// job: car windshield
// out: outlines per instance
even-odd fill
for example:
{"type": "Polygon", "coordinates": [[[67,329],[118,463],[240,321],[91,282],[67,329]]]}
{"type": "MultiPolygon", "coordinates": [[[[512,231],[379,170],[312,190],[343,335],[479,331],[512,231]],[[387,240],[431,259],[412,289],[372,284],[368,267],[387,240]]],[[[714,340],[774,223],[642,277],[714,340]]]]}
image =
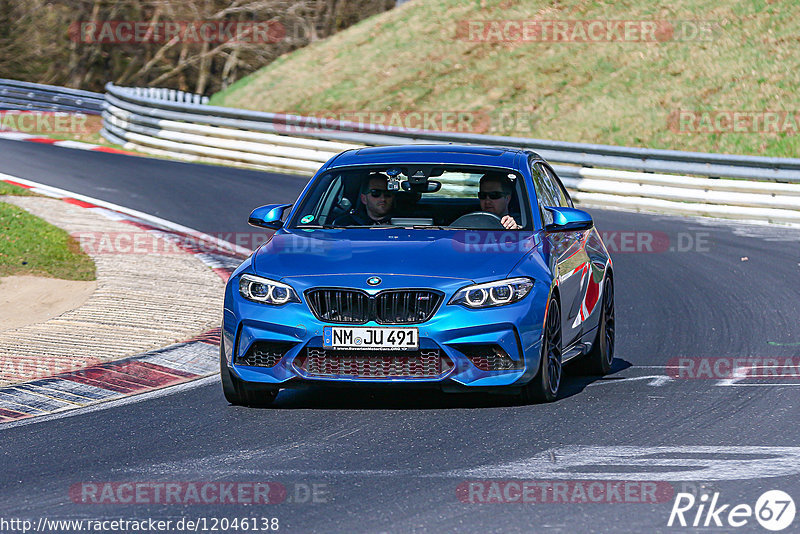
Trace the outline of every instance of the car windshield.
{"type": "Polygon", "coordinates": [[[310,228],[403,227],[417,229],[447,229],[514,230],[533,229],[524,181],[515,170],[466,166],[416,165],[403,164],[395,166],[348,168],[335,169],[319,177],[301,201],[300,207],[289,224],[289,228],[310,228]]]}

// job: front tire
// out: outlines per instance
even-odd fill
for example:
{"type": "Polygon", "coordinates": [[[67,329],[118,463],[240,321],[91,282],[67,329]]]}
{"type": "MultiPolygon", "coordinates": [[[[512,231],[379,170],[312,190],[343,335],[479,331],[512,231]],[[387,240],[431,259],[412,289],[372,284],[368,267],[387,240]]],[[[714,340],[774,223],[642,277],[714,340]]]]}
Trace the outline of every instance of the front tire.
{"type": "Polygon", "coordinates": [[[562,375],[562,344],[560,308],[557,300],[553,297],[548,304],[547,318],[542,338],[541,354],[539,371],[535,378],[523,388],[521,396],[524,402],[551,402],[557,398],[562,375]]]}
{"type": "Polygon", "coordinates": [[[226,400],[232,405],[256,407],[263,407],[270,406],[278,395],[278,389],[272,386],[257,384],[246,383],[234,375],[228,367],[224,352],[223,342],[221,340],[220,347],[220,374],[223,392],[226,400]]]}

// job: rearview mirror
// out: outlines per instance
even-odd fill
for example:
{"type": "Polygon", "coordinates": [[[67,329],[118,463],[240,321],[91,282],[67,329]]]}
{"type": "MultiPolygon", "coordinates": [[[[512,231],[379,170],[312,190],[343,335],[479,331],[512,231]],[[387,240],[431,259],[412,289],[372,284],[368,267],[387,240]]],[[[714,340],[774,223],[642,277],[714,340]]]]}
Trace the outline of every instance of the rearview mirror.
{"type": "Polygon", "coordinates": [[[271,204],[256,208],[250,215],[248,219],[248,223],[253,226],[277,230],[283,227],[283,222],[281,221],[284,211],[292,206],[292,204],[271,204]]]}
{"type": "Polygon", "coordinates": [[[426,182],[421,184],[413,184],[408,181],[402,182],[402,189],[405,191],[410,191],[422,193],[430,193],[437,192],[442,188],[442,183],[434,180],[430,180],[426,182]]]}
{"type": "Polygon", "coordinates": [[[551,233],[555,232],[578,231],[587,230],[593,227],[593,221],[591,215],[584,211],[575,208],[557,207],[545,207],[553,216],[553,223],[545,225],[545,231],[551,233]]]}

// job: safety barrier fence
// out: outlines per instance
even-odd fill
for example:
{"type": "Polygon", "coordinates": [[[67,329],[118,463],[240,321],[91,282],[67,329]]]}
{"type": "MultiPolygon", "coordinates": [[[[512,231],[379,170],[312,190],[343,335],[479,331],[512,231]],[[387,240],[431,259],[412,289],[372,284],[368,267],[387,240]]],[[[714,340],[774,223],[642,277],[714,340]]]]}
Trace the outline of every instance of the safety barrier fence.
{"type": "Polygon", "coordinates": [[[0,79],[0,109],[5,110],[67,112],[78,112],[98,115],[103,111],[104,94],[68,88],[4,79],[0,79]]]}
{"type": "Polygon", "coordinates": [[[589,206],[605,206],[688,215],[697,215],[800,224],[800,159],[717,154],[564,142],[536,139],[411,129],[212,106],[202,96],[165,89],[121,87],[108,83],[104,97],[102,135],[112,142],[130,149],[191,161],[199,161],[311,174],[333,155],[351,147],[443,143],[475,144],[533,149],[549,161],[579,204],[589,206]]]}

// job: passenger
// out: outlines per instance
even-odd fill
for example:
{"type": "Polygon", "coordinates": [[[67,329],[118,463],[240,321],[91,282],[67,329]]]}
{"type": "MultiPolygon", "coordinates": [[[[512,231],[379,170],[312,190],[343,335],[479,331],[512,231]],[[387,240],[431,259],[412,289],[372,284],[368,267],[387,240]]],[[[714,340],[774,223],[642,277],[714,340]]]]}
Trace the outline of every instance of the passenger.
{"type": "Polygon", "coordinates": [[[492,213],[500,217],[501,222],[505,229],[511,230],[515,230],[523,228],[517,222],[509,213],[509,202],[514,189],[510,180],[500,175],[492,174],[487,174],[482,177],[480,181],[478,197],[480,201],[481,211],[492,213]]]}
{"type": "Polygon", "coordinates": [[[365,179],[360,190],[360,205],[349,212],[337,218],[333,223],[337,226],[363,226],[385,224],[390,224],[394,204],[395,192],[387,189],[387,177],[379,174],[365,179]]]}

